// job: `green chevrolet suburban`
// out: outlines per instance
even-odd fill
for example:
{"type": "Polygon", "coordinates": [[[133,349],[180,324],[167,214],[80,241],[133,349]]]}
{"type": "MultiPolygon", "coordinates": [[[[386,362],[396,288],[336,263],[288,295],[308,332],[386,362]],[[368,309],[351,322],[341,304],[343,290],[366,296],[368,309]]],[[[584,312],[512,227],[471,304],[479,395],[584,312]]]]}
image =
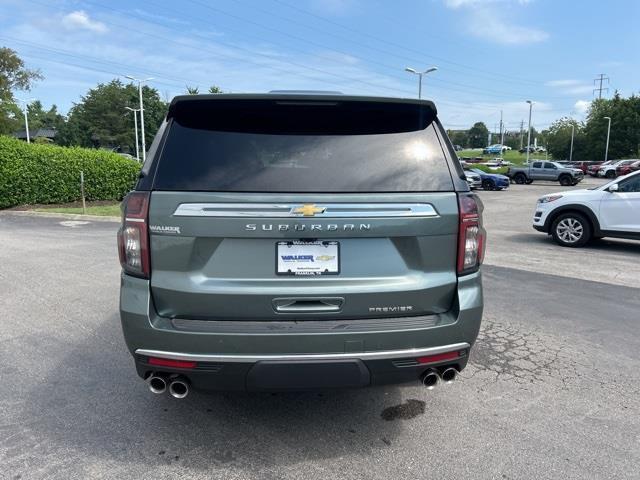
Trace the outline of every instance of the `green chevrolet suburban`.
{"type": "Polygon", "coordinates": [[[122,267],[120,305],[122,328],[139,376],[146,380],[152,392],[184,399],[191,389],[273,391],[360,387],[383,384],[419,382],[429,388],[453,381],[466,364],[481,323],[483,301],[480,269],[486,237],[482,224],[482,203],[470,190],[432,102],[410,99],[360,97],[340,95],[274,93],[254,95],[219,94],[175,97],[152,144],[135,189],[125,198],[118,242],[122,267]]]}

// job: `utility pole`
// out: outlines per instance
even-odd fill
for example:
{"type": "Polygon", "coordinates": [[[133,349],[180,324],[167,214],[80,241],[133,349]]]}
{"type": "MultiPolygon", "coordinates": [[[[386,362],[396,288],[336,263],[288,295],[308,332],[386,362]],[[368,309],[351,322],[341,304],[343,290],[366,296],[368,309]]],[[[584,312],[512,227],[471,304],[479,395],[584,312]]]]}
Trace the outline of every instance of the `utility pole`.
{"type": "Polygon", "coordinates": [[[500,114],[501,112],[500,123],[500,139],[501,145],[504,145],[504,131],[503,116],[503,112],[501,109],[500,114]]]}
{"type": "Polygon", "coordinates": [[[140,161],[139,150],[138,127],[137,120],[137,113],[140,109],[134,109],[130,107],[124,107],[129,111],[133,112],[134,118],[135,139],[136,157],[137,160],[140,161]]]}
{"type": "Polygon", "coordinates": [[[520,131],[520,150],[522,150],[523,146],[523,132],[524,120],[521,120],[520,131]]]}
{"type": "Polygon", "coordinates": [[[594,85],[599,84],[598,88],[593,89],[593,93],[598,92],[598,99],[602,99],[602,91],[604,90],[608,92],[609,89],[606,87],[603,88],[603,81],[607,80],[606,81],[608,85],[609,83],[609,79],[606,75],[601,73],[598,78],[594,79],[594,85]]]}
{"type": "Polygon", "coordinates": [[[608,158],[608,152],[610,135],[611,123],[611,117],[605,116],[607,117],[603,117],[608,120],[607,136],[606,141],[605,155],[604,162],[606,162],[608,158]]]}
{"type": "Polygon", "coordinates": [[[575,125],[573,124],[571,125],[572,129],[571,139],[570,152],[569,160],[571,163],[572,159],[573,147],[574,141],[575,125]]]}
{"type": "Polygon", "coordinates": [[[128,75],[124,77],[137,82],[138,82],[139,98],[139,106],[141,126],[141,137],[142,157],[143,164],[146,159],[146,145],[144,123],[143,91],[142,88],[143,83],[153,80],[153,78],[142,79],[138,79],[128,75]]]}
{"type": "Polygon", "coordinates": [[[531,131],[531,127],[532,109],[533,103],[530,99],[525,102],[529,104],[529,113],[528,134],[528,139],[526,151],[526,159],[527,165],[529,162],[530,151],[531,131]]]}

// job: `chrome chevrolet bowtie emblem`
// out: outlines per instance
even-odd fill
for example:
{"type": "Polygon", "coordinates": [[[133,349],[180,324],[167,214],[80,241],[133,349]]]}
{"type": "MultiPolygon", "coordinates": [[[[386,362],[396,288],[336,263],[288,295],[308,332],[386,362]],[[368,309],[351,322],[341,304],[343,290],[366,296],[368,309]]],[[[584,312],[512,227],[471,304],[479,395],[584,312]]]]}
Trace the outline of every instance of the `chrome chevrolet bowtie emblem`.
{"type": "Polygon", "coordinates": [[[306,204],[299,207],[292,209],[291,213],[308,217],[315,216],[316,214],[325,213],[326,208],[322,207],[318,207],[314,204],[306,204]]]}

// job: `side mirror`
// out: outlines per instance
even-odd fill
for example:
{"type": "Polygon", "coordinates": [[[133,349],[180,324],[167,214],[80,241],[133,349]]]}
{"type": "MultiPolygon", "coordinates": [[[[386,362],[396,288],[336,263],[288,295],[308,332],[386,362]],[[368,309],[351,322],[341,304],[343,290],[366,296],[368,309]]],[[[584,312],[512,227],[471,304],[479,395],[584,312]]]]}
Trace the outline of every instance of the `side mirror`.
{"type": "Polygon", "coordinates": [[[611,193],[613,193],[619,191],[619,185],[617,183],[610,186],[609,186],[607,190],[611,193]]]}

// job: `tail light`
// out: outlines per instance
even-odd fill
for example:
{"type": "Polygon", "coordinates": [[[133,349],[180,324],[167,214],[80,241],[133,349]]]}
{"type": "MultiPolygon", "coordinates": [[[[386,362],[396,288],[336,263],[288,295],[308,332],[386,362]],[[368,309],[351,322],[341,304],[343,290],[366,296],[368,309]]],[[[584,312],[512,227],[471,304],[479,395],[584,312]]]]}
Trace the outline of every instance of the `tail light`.
{"type": "Polygon", "coordinates": [[[465,275],[477,271],[484,258],[485,245],[486,241],[486,232],[482,225],[482,204],[478,197],[472,194],[460,194],[458,198],[459,204],[459,221],[457,275],[465,275]]]}
{"type": "Polygon", "coordinates": [[[128,274],[144,278],[149,278],[150,269],[148,225],[149,192],[132,192],[124,199],[122,209],[123,213],[122,224],[118,232],[118,245],[120,261],[123,270],[128,274]]]}

